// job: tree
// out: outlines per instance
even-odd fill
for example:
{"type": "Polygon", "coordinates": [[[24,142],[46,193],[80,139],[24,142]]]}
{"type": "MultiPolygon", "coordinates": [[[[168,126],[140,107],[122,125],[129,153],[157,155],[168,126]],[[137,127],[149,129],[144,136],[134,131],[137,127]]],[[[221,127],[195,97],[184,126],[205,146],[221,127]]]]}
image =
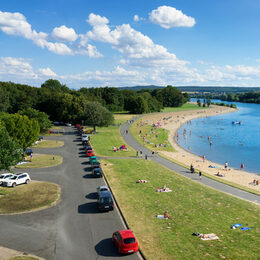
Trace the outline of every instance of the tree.
{"type": "Polygon", "coordinates": [[[40,128],[38,122],[34,119],[30,119],[26,116],[21,115],[17,114],[5,114],[1,115],[0,119],[3,123],[11,139],[17,143],[23,151],[33,143],[39,138],[40,128]]]}
{"type": "Polygon", "coordinates": [[[50,80],[46,80],[41,86],[41,88],[47,88],[47,89],[55,91],[68,92],[70,91],[68,87],[66,85],[62,85],[58,80],[52,79],[48,79],[50,80]]]}
{"type": "Polygon", "coordinates": [[[51,128],[51,121],[49,120],[49,116],[45,113],[32,108],[28,108],[28,109],[17,112],[21,115],[25,115],[28,116],[29,119],[36,119],[34,120],[38,121],[40,128],[40,132],[44,132],[51,128]]]}
{"type": "Polygon", "coordinates": [[[0,171],[2,170],[6,170],[10,171],[10,167],[17,164],[22,159],[21,154],[21,152],[19,152],[19,146],[12,140],[8,134],[8,133],[3,124],[0,121],[0,148],[1,146],[0,153],[0,171]]]}
{"type": "Polygon", "coordinates": [[[142,96],[138,96],[138,97],[135,98],[135,97],[129,100],[129,112],[133,114],[140,114],[144,113],[148,111],[148,105],[146,101],[142,96]]]}
{"type": "Polygon", "coordinates": [[[93,127],[94,131],[96,131],[96,126],[102,127],[103,126],[107,126],[113,123],[114,119],[113,114],[100,104],[101,103],[95,102],[87,102],[85,106],[83,117],[84,121],[85,119],[85,124],[93,127]]]}
{"type": "Polygon", "coordinates": [[[207,106],[209,107],[211,104],[211,99],[209,98],[207,98],[207,106]]]}
{"type": "Polygon", "coordinates": [[[0,89],[0,112],[5,112],[9,109],[8,108],[10,105],[8,92],[1,88],[0,89]]]}
{"type": "Polygon", "coordinates": [[[200,108],[201,106],[201,100],[199,99],[197,99],[197,104],[200,108]]]}

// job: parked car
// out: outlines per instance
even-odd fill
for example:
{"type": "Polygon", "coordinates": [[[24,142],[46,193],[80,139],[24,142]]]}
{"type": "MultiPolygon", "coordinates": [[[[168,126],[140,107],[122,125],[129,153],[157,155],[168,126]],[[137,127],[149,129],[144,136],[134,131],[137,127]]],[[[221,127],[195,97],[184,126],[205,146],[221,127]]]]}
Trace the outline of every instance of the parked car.
{"type": "Polygon", "coordinates": [[[96,160],[95,160],[91,161],[90,165],[91,163],[91,167],[92,169],[95,168],[100,168],[100,163],[96,160]]]}
{"type": "Polygon", "coordinates": [[[91,156],[89,161],[92,162],[90,161],[97,160],[97,157],[95,156],[91,156]]]}
{"type": "Polygon", "coordinates": [[[83,138],[88,138],[88,135],[83,132],[81,135],[81,139],[83,140],[83,138]]]}
{"type": "Polygon", "coordinates": [[[112,238],[112,240],[115,245],[118,249],[118,252],[121,254],[127,254],[137,252],[139,248],[138,243],[132,231],[130,230],[121,230],[113,233],[112,238]]]}
{"type": "Polygon", "coordinates": [[[32,149],[28,148],[27,148],[24,153],[27,155],[31,155],[33,153],[32,149]]]}
{"type": "Polygon", "coordinates": [[[99,195],[97,202],[99,211],[106,211],[113,210],[114,208],[114,204],[111,193],[108,191],[102,191],[104,192],[100,192],[99,195]]]}
{"type": "Polygon", "coordinates": [[[103,175],[102,170],[99,166],[98,168],[93,168],[92,171],[93,176],[97,178],[101,178],[103,175]]]}
{"type": "Polygon", "coordinates": [[[27,184],[31,181],[30,177],[28,173],[17,173],[19,174],[14,174],[13,176],[9,178],[5,181],[3,181],[3,186],[12,187],[14,187],[21,184],[27,184]]]}
{"type": "Polygon", "coordinates": [[[3,183],[3,181],[5,181],[14,175],[15,174],[9,173],[4,173],[0,175],[0,185],[4,184],[3,183]]]}
{"type": "Polygon", "coordinates": [[[72,123],[65,123],[65,126],[69,126],[70,128],[71,124],[72,123]]]}
{"type": "Polygon", "coordinates": [[[85,145],[85,149],[86,151],[91,150],[92,150],[92,147],[89,145],[85,145]]]}
{"type": "MultiPolygon", "coordinates": [[[[97,194],[99,198],[101,192],[110,192],[109,188],[107,186],[103,185],[101,187],[100,185],[97,189],[97,194]]],[[[98,169],[97,167],[96,169],[98,169]]]]}
{"type": "Polygon", "coordinates": [[[89,150],[86,152],[86,156],[89,157],[94,156],[95,155],[93,150],[89,150]]]}

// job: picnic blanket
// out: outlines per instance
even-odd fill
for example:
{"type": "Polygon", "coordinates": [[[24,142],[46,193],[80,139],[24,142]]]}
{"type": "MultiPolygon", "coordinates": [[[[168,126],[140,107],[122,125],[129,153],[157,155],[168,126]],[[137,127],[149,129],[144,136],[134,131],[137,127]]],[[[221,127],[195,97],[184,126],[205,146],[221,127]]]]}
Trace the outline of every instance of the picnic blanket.
{"type": "Polygon", "coordinates": [[[212,240],[219,239],[219,237],[215,234],[211,233],[213,234],[200,234],[199,237],[203,240],[212,240]]]}
{"type": "Polygon", "coordinates": [[[232,224],[231,228],[234,229],[238,228],[242,226],[242,224],[238,223],[233,225],[232,224]]]}
{"type": "Polygon", "coordinates": [[[164,215],[157,215],[157,218],[162,219],[167,219],[169,218],[165,218],[164,215]]]}
{"type": "Polygon", "coordinates": [[[156,191],[159,192],[172,192],[172,190],[168,188],[167,187],[164,191],[162,188],[157,188],[156,191]]]}

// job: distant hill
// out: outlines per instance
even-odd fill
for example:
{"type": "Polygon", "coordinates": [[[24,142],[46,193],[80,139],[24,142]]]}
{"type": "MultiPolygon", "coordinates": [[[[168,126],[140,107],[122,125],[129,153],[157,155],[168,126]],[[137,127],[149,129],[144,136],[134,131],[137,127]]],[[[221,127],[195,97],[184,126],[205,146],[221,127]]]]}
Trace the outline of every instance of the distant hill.
{"type": "MultiPolygon", "coordinates": [[[[233,87],[227,86],[223,87],[215,86],[176,86],[180,91],[185,92],[189,92],[208,93],[218,93],[216,94],[225,93],[238,93],[253,92],[260,91],[260,87],[233,87]]],[[[142,89],[152,89],[164,88],[164,86],[149,85],[147,86],[142,86],[122,87],[118,88],[121,89],[127,89],[131,90],[138,91],[142,89]]]]}

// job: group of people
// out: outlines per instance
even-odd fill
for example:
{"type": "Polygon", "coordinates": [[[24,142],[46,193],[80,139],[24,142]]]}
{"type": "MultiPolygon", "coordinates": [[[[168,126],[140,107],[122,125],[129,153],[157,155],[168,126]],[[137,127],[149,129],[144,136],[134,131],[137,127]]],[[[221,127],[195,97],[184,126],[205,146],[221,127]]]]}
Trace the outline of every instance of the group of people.
{"type": "Polygon", "coordinates": [[[254,186],[255,185],[259,185],[259,180],[255,179],[253,181],[254,186]]]}
{"type": "Polygon", "coordinates": [[[120,146],[122,147],[117,147],[115,146],[112,148],[114,152],[121,151],[122,150],[126,150],[127,152],[127,147],[124,145],[120,146]]]}

